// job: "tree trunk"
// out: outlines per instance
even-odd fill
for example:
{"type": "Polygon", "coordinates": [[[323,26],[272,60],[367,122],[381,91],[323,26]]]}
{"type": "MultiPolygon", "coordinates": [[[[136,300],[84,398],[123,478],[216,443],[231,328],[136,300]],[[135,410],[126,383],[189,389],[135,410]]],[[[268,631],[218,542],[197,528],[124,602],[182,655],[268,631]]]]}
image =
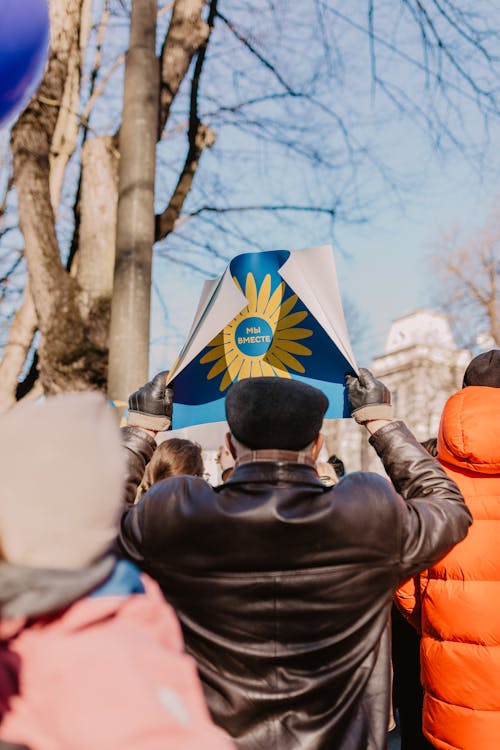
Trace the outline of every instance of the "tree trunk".
{"type": "Polygon", "coordinates": [[[9,335],[0,364],[0,413],[6,411],[16,403],[16,390],[19,376],[23,367],[37,327],[37,317],[28,285],[25,290],[25,296],[22,304],[15,315],[9,331],[9,335]]]}
{"type": "Polygon", "coordinates": [[[94,338],[95,317],[89,311],[76,280],[68,274],[62,264],[55,226],[55,207],[50,199],[58,200],[64,169],[72,149],[71,139],[77,139],[74,128],[69,139],[67,133],[63,151],[59,154],[51,151],[55,140],[60,146],[62,141],[56,134],[58,118],[68,119],[69,100],[74,99],[76,61],[80,59],[80,34],[83,9],[90,8],[88,0],[50,0],[51,48],[46,72],[38,92],[12,130],[11,139],[15,185],[18,197],[20,226],[24,236],[26,258],[31,290],[41,336],[38,352],[40,377],[46,394],[92,388],[105,389],[107,369],[106,351],[94,338]],[[51,176],[51,160],[55,170],[51,176]]]}
{"type": "Polygon", "coordinates": [[[156,142],[158,133],[159,65],[155,53],[157,0],[133,0],[131,19],[130,47],[126,59],[123,115],[120,136],[120,155],[116,253],[110,335],[108,392],[113,400],[122,401],[148,378],[148,368],[152,250],[155,231],[154,202],[154,185],[156,142]]]}
{"type": "Polygon", "coordinates": [[[160,132],[162,131],[168,119],[172,103],[187,72],[193,57],[207,40],[210,32],[209,25],[203,21],[202,15],[204,6],[204,0],[175,0],[173,7],[171,20],[161,54],[160,124],[160,132]]]}
{"type": "Polygon", "coordinates": [[[82,152],[82,180],[80,208],[81,215],[78,242],[78,251],[75,262],[76,270],[76,277],[80,290],[81,306],[90,322],[91,334],[94,344],[103,351],[103,356],[107,359],[115,253],[118,188],[118,155],[113,147],[113,140],[111,136],[102,136],[93,138],[85,142],[82,152]]]}
{"type": "Polygon", "coordinates": [[[68,58],[67,73],[57,120],[51,143],[50,160],[51,203],[56,214],[60,201],[66,166],[74,151],[77,143],[79,128],[79,105],[81,72],[90,26],[92,0],[81,0],[81,14],[78,20],[79,32],[79,38],[74,38],[68,58]]]}
{"type": "Polygon", "coordinates": [[[102,136],[89,139],[84,145],[82,153],[81,215],[78,246],[76,278],[82,291],[91,300],[106,298],[110,300],[113,288],[118,188],[118,155],[113,149],[111,136],[102,136]]]}

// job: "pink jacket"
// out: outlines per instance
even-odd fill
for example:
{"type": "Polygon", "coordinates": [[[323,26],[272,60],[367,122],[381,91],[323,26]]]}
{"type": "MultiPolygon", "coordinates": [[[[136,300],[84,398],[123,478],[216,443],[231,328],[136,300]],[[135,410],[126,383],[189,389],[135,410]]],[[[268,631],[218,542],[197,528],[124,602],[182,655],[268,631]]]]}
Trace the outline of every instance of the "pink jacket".
{"type": "Polygon", "coordinates": [[[0,626],[0,638],[9,638],[7,647],[0,650],[0,708],[3,718],[0,728],[0,739],[25,744],[32,750],[231,750],[234,746],[224,733],[211,723],[194,662],[184,652],[180,628],[172,609],[165,602],[157,584],[146,576],[137,574],[137,580],[144,593],[96,595],[79,599],[61,613],[37,618],[33,622],[3,621],[0,626]]]}

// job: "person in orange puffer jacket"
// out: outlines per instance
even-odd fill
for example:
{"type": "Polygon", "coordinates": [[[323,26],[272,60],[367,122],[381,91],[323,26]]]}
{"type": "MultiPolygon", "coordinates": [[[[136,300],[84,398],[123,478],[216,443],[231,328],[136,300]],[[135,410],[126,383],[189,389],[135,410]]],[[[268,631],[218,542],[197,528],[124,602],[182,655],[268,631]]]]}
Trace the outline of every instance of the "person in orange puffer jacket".
{"type": "Polygon", "coordinates": [[[421,677],[424,690],[423,732],[437,750],[497,750],[500,746],[500,349],[481,354],[472,360],[464,375],[463,388],[448,399],[441,418],[437,447],[437,457],[447,473],[461,489],[474,520],[467,537],[453,548],[440,562],[402,586],[396,594],[396,605],[421,633],[421,677]]]}

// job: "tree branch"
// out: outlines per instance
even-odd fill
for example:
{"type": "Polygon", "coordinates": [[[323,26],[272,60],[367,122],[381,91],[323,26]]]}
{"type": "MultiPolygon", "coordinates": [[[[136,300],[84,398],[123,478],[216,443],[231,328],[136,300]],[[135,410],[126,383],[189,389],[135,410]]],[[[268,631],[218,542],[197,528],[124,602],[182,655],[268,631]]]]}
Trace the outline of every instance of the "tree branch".
{"type": "Polygon", "coordinates": [[[227,27],[231,32],[273,75],[280,84],[287,92],[291,97],[298,95],[292,87],[288,83],[274,65],[261,54],[249,41],[246,37],[241,34],[227,17],[218,11],[217,16],[227,27]]]}
{"type": "Polygon", "coordinates": [[[260,205],[257,204],[253,205],[248,205],[221,207],[213,206],[203,206],[187,214],[188,217],[194,217],[206,212],[219,213],[250,212],[257,212],[261,211],[272,212],[284,211],[291,212],[302,212],[323,214],[335,217],[337,213],[337,207],[330,208],[326,207],[306,206],[288,204],[260,205]]]}
{"type": "Polygon", "coordinates": [[[213,29],[217,8],[217,0],[211,0],[209,13],[207,21],[209,32],[199,50],[193,74],[190,97],[190,108],[188,138],[188,151],[185,162],[176,186],[169,203],[165,210],[156,219],[155,241],[158,241],[165,238],[174,228],[190,190],[198,167],[201,156],[205,148],[209,148],[215,143],[215,135],[210,128],[201,122],[198,115],[198,96],[200,81],[209,41],[213,29]]]}
{"type": "Polygon", "coordinates": [[[37,326],[37,318],[32,298],[28,287],[26,287],[24,300],[14,317],[0,363],[0,412],[6,411],[16,402],[16,390],[18,383],[18,378],[28,354],[37,326]]]}
{"type": "Polygon", "coordinates": [[[13,175],[10,175],[8,179],[5,187],[5,191],[1,202],[0,203],[0,228],[2,227],[3,219],[6,211],[7,205],[8,197],[14,185],[13,175]]]}
{"type": "Polygon", "coordinates": [[[202,18],[204,4],[203,0],[175,0],[169,27],[161,52],[160,120],[159,132],[162,133],[169,116],[171,105],[188,70],[194,56],[206,45],[211,31],[210,20],[206,24],[202,18]]]}
{"type": "MultiPolygon", "coordinates": [[[[430,70],[428,66],[413,57],[405,51],[383,37],[373,32],[373,39],[381,46],[391,51],[398,57],[434,79],[441,88],[445,87],[458,93],[467,100],[477,104],[477,93],[483,90],[474,83],[473,91],[469,91],[443,76],[438,72],[430,70]]],[[[349,26],[366,35],[370,33],[368,29],[337,9],[329,5],[325,5],[326,10],[349,26]]],[[[484,103],[485,110],[492,114],[498,114],[498,105],[491,95],[491,92],[485,90],[486,100],[484,103]]],[[[407,6],[409,0],[402,0],[407,6]]]]}

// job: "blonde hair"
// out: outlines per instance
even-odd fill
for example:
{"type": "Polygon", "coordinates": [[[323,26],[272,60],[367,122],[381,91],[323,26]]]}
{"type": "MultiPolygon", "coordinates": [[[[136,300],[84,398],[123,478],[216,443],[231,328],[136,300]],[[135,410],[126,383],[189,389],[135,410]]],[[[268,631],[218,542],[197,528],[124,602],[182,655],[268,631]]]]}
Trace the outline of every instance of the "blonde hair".
{"type": "Polygon", "coordinates": [[[186,475],[203,476],[204,468],[201,449],[200,445],[187,439],[173,438],[164,441],[158,445],[145,471],[143,479],[138,489],[136,501],[152,486],[163,479],[182,474],[186,475]]]}

